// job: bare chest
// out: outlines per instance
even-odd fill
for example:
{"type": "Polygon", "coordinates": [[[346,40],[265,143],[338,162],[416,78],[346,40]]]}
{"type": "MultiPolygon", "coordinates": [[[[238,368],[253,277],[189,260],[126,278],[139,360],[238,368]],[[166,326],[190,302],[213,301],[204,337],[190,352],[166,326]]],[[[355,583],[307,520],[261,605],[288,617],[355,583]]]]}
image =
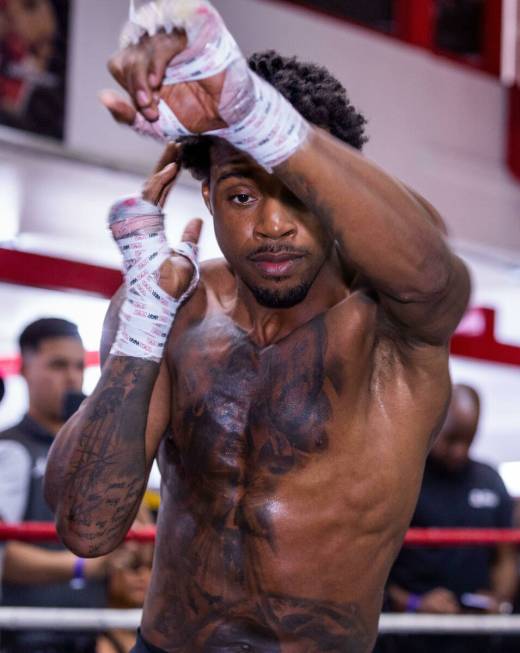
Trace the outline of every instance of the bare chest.
{"type": "Polygon", "coordinates": [[[202,476],[236,486],[245,485],[253,472],[277,476],[303,465],[312,457],[322,455],[327,451],[329,443],[328,425],[332,417],[332,409],[327,390],[327,372],[325,364],[326,334],[323,321],[317,318],[278,344],[261,349],[228,320],[216,320],[191,330],[179,343],[174,352],[175,377],[172,434],[168,443],[171,454],[190,478],[202,476]]]}

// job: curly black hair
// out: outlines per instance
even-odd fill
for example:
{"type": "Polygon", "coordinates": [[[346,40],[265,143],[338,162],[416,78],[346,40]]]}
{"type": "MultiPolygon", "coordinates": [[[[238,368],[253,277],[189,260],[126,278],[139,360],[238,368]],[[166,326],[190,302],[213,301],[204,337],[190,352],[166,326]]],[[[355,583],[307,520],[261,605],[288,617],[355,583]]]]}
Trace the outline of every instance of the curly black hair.
{"type": "MultiPolygon", "coordinates": [[[[300,62],[296,57],[286,58],[272,50],[253,54],[248,60],[249,68],[277,89],[300,113],[309,122],[325,129],[334,136],[355,148],[361,150],[364,143],[368,140],[364,133],[366,118],[351,105],[345,89],[340,82],[331,75],[326,68],[315,64],[300,62]]],[[[203,180],[209,177],[211,138],[202,136],[188,137],[183,141],[182,162],[183,167],[189,170],[196,179],[203,180]]]]}

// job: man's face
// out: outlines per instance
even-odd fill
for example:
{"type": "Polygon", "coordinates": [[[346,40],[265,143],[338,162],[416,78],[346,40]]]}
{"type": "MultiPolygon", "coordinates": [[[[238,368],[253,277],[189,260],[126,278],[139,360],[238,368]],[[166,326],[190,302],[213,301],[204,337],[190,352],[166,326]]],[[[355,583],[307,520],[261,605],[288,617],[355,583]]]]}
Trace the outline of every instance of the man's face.
{"type": "Polygon", "coordinates": [[[430,457],[447,471],[451,473],[455,473],[464,469],[469,460],[469,452],[477,430],[479,415],[478,407],[470,396],[463,392],[454,392],[445,423],[430,452],[430,457]]]}
{"type": "Polygon", "coordinates": [[[27,382],[31,407],[35,408],[39,413],[52,420],[60,420],[63,412],[64,397],[67,392],[80,392],[83,384],[84,366],[84,349],[80,340],[72,337],[58,337],[43,340],[36,351],[29,351],[24,355],[22,372],[27,382]]]}
{"type": "Polygon", "coordinates": [[[212,149],[212,162],[209,185],[205,185],[205,197],[209,199],[214,218],[215,233],[222,252],[234,271],[250,290],[261,305],[273,308],[288,308],[302,301],[331,252],[333,242],[319,222],[298,199],[274,176],[270,175],[250,158],[220,140],[212,149]]]}

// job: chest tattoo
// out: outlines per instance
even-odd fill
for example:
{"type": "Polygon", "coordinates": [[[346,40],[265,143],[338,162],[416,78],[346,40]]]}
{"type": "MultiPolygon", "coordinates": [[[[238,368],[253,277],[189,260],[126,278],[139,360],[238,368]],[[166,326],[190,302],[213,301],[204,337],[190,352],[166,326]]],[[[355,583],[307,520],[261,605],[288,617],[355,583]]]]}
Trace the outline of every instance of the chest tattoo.
{"type": "Polygon", "coordinates": [[[285,639],[306,642],[301,652],[336,651],[365,652],[366,634],[357,605],[329,603],[294,597],[268,593],[261,560],[266,550],[277,556],[276,530],[265,497],[276,493],[277,484],[288,474],[301,468],[329,448],[327,425],[332,416],[332,407],[325,390],[326,329],[322,318],[316,318],[288,338],[262,350],[233,325],[218,322],[192,330],[176,347],[175,417],[171,436],[164,441],[161,449],[163,477],[178,513],[169,535],[183,555],[174,557],[166,545],[159,550],[165,586],[170,582],[175,589],[157,611],[154,626],[182,651],[243,651],[277,653],[282,651],[280,642],[285,639]]]}

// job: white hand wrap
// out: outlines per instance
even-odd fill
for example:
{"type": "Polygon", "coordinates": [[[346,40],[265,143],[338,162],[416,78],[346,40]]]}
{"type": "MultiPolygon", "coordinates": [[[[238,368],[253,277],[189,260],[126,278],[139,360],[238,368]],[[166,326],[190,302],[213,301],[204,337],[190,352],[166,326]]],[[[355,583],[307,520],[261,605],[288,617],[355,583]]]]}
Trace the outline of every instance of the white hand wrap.
{"type": "MultiPolygon", "coordinates": [[[[188,41],[188,47],[170,62],[163,81],[165,85],[191,81],[211,77],[225,70],[226,74],[219,104],[219,114],[229,124],[227,128],[206,132],[205,135],[221,137],[249,154],[268,171],[288,158],[300,147],[308,135],[309,127],[306,121],[277,90],[252,72],[236,43],[218,13],[207,0],[156,0],[135,11],[131,6],[130,19],[121,36],[121,45],[125,47],[132,43],[137,43],[144,34],[153,35],[162,29],[170,33],[174,29],[185,29],[188,41]]],[[[150,124],[138,113],[134,127],[136,131],[164,142],[192,134],[180,122],[165,102],[161,101],[159,105],[159,121],[150,124]]]]}
{"type": "Polygon", "coordinates": [[[172,251],[188,258],[194,267],[194,272],[190,285],[179,299],[174,298],[161,289],[158,283],[159,268],[172,253],[167,243],[164,231],[164,215],[159,207],[146,201],[139,197],[133,197],[116,202],[111,209],[109,217],[109,226],[123,256],[125,282],[127,294],[120,311],[118,332],[110,353],[117,356],[129,356],[148,359],[157,362],[161,361],[165,345],[178,308],[194,292],[199,280],[199,271],[196,246],[185,241],[172,251]]]}

